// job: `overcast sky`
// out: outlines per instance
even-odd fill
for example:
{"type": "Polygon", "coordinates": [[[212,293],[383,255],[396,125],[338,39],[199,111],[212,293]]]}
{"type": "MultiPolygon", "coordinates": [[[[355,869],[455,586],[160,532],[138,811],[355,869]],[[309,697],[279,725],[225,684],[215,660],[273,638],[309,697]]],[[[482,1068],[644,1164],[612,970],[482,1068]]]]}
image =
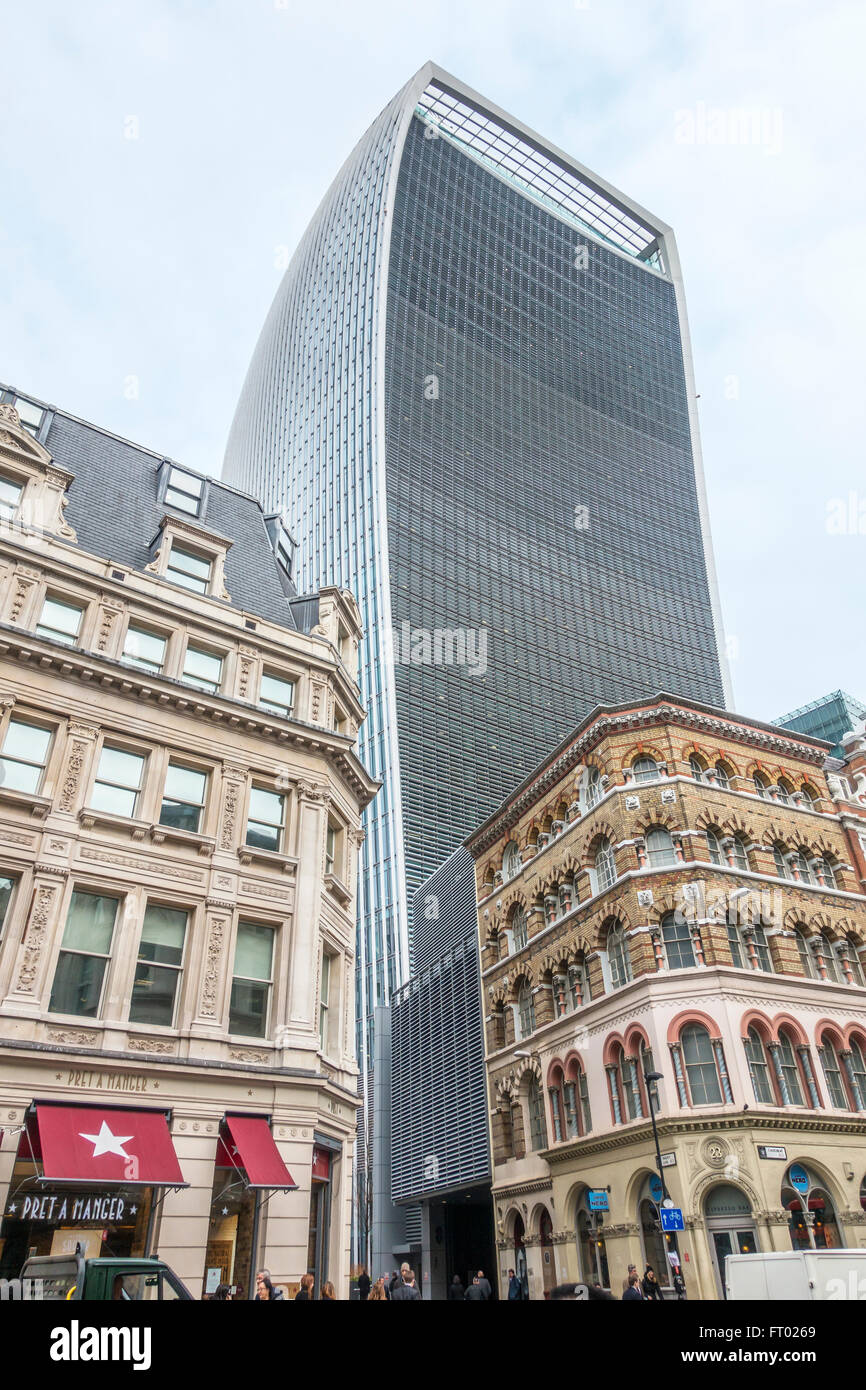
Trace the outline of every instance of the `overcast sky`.
{"type": "Polygon", "coordinates": [[[374,116],[426,59],[434,59],[675,227],[688,299],[712,526],[737,709],[769,719],[839,687],[866,700],[864,390],[864,116],[862,62],[866,10],[858,0],[665,0],[462,0],[352,0],[301,5],[291,0],[77,0],[74,5],[37,1],[5,11],[0,249],[3,283],[0,379],[202,470],[218,474],[231,417],[249,359],[286,260],[336,171],[374,116]]]}

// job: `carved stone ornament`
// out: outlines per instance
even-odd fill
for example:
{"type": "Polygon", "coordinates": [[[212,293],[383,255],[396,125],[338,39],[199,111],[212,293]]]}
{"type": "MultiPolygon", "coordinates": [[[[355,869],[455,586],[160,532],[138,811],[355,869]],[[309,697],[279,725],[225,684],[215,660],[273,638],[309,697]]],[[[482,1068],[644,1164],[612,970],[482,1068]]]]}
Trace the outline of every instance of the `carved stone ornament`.
{"type": "Polygon", "coordinates": [[[48,1028],[47,1037],[50,1041],[63,1044],[78,1045],[84,1046],[93,1044],[98,1036],[96,1032],[69,1028],[48,1028]]]}
{"type": "Polygon", "coordinates": [[[73,808],[84,762],[88,747],[87,743],[79,740],[74,740],[68,758],[58,805],[61,811],[70,812],[73,808]]]}
{"type": "Polygon", "coordinates": [[[220,844],[221,850],[230,850],[233,846],[238,805],[242,788],[240,783],[234,782],[228,782],[225,789],[220,844]]]}
{"type": "Polygon", "coordinates": [[[216,1013],[216,1005],[221,963],[227,924],[226,918],[217,916],[211,919],[206,961],[200,1008],[200,1014],[204,1017],[214,1017],[216,1013]]]}
{"type": "Polygon", "coordinates": [[[311,801],[327,801],[329,798],[329,790],[327,785],[318,783],[304,779],[299,779],[297,786],[299,795],[304,799],[311,801]]]}
{"type": "Polygon", "coordinates": [[[24,952],[16,989],[31,994],[38,969],[40,956],[45,942],[47,926],[58,889],[55,884],[39,886],[34,899],[24,941],[24,952]]]}
{"type": "Polygon", "coordinates": [[[127,1048],[132,1051],[167,1055],[175,1053],[177,1044],[171,1039],[158,1039],[142,1037],[128,1038],[127,1048]]]}

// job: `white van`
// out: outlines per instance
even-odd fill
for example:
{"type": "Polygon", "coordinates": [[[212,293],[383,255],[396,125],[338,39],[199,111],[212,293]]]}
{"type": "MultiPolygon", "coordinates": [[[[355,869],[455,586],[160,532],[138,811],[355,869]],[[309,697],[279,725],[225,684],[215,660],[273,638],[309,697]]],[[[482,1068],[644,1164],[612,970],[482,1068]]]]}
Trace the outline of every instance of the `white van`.
{"type": "Polygon", "coordinates": [[[834,1249],[727,1255],[725,1263],[726,1292],[728,1300],[795,1301],[866,1301],[866,1249],[834,1249]]]}

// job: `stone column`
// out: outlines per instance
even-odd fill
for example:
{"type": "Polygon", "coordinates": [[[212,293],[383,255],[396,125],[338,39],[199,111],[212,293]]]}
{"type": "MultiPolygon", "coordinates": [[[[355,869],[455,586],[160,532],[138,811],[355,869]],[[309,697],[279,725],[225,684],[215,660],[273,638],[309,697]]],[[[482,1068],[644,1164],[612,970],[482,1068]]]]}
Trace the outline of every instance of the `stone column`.
{"type": "Polygon", "coordinates": [[[172,1139],[183,1176],[189,1186],[179,1191],[167,1191],[163,1201],[153,1249],[178,1275],[197,1299],[201,1297],[211,1213],[211,1205],[218,1130],[218,1121],[197,1110],[184,1106],[174,1108],[171,1125],[172,1139]]]}
{"type": "Polygon", "coordinates": [[[321,902],[328,801],[327,786],[301,780],[298,786],[297,858],[299,862],[292,928],[292,953],[286,1014],[278,1023],[283,1025],[286,1045],[314,1052],[319,1048],[315,1014],[315,982],[318,976],[318,957],[320,950],[319,918],[321,902]]]}

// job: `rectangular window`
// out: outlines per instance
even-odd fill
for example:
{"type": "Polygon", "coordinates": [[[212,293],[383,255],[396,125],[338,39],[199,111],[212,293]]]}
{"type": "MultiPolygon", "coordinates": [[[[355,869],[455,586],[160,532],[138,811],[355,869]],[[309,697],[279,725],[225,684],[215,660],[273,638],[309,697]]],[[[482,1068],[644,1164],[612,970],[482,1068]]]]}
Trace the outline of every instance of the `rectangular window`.
{"type": "Polygon", "coordinates": [[[8,789],[34,794],[40,791],[52,737],[51,731],[13,718],[9,723],[0,757],[0,773],[2,777],[2,785],[8,789]]]}
{"type": "Polygon", "coordinates": [[[0,519],[11,520],[14,516],[19,504],[23,490],[23,485],[5,475],[0,474],[0,519]]]}
{"type": "Polygon", "coordinates": [[[135,816],[144,772],[145,760],[144,756],[106,745],[102,749],[90,803],[91,808],[130,818],[135,816]]]}
{"type": "Polygon", "coordinates": [[[146,629],[130,624],[124,641],[123,659],[127,662],[155,674],[161,673],[164,665],[167,639],[146,629]]]}
{"type": "Polygon", "coordinates": [[[327,1052],[328,1038],[328,1024],[331,957],[324,951],[322,955],[319,1018],[319,1033],[320,1047],[323,1052],[327,1052]]]}
{"type": "Polygon", "coordinates": [[[205,594],[209,591],[212,565],[211,561],[207,560],[172,543],[165,572],[166,578],[194,592],[205,594]]]}
{"type": "Polygon", "coordinates": [[[169,827],[199,833],[207,786],[207,774],[171,761],[167,771],[159,823],[169,827]]]}
{"type": "Polygon", "coordinates": [[[266,672],[262,675],[260,687],[259,707],[286,717],[290,716],[293,709],[295,693],[295,683],[291,681],[271,675],[266,672]]]}
{"type": "Polygon", "coordinates": [[[200,511],[203,489],[203,479],[194,476],[172,465],[170,469],[164,500],[166,505],[198,517],[200,511]]]}
{"type": "Polygon", "coordinates": [[[250,800],[245,842],[248,846],[277,852],[281,850],[284,819],[284,807],[285,799],[282,795],[253,786],[250,793],[250,800]]]}
{"type": "Polygon", "coordinates": [[[86,892],[73,891],[49,1003],[49,1012],[96,1018],[99,1014],[104,977],[111,949],[118,908],[118,899],[86,892]]]}
{"type": "Polygon", "coordinates": [[[74,645],[78,640],[83,612],[82,607],[48,597],[44,601],[41,615],[36,630],[37,634],[68,645],[74,645]]]}
{"type": "Polygon", "coordinates": [[[145,912],[129,1014],[130,1021],[170,1027],[174,1020],[175,1004],[178,996],[188,915],[186,911],[169,908],[149,902],[145,912]]]}
{"type": "Polygon", "coordinates": [[[329,824],[327,828],[326,837],[326,850],[325,863],[326,873],[331,874],[335,873],[337,842],[337,829],[333,824],[329,824]]]}
{"type": "Polygon", "coordinates": [[[229,1032],[246,1036],[263,1037],[267,1035],[272,972],[274,929],[241,921],[238,926],[230,1004],[229,1032]]]}
{"type": "Polygon", "coordinates": [[[205,650],[189,646],[187,648],[182,676],[183,681],[209,693],[218,693],[222,679],[223,658],[205,650]]]}
{"type": "Polygon", "coordinates": [[[0,876],[0,941],[2,941],[12,893],[15,886],[15,880],[7,876],[0,876]]]}
{"type": "Polygon", "coordinates": [[[23,428],[36,438],[45,413],[42,408],[23,398],[16,397],[14,403],[15,408],[18,412],[23,428]]]}

